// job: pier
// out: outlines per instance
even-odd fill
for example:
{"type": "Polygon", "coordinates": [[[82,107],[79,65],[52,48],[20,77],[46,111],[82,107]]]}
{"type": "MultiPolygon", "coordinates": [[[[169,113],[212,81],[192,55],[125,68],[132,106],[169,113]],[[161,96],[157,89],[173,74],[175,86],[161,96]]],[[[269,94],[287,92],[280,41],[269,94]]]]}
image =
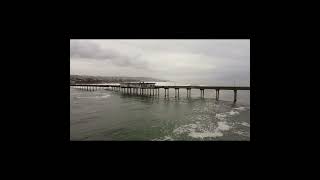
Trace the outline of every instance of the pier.
{"type": "Polygon", "coordinates": [[[165,95],[165,97],[169,97],[169,90],[174,88],[175,92],[175,97],[179,99],[179,90],[182,89],[186,89],[187,91],[187,97],[191,97],[191,91],[192,89],[196,90],[200,90],[200,98],[204,98],[205,89],[206,90],[215,90],[216,95],[215,96],[216,100],[219,100],[219,97],[220,91],[227,90],[232,90],[234,93],[234,102],[238,101],[237,100],[237,91],[242,90],[247,90],[251,91],[249,86],[158,86],[154,84],[156,83],[143,83],[139,82],[137,83],[123,83],[116,85],[117,84],[112,85],[112,84],[107,85],[87,84],[70,84],[70,87],[77,88],[82,89],[80,90],[92,91],[100,89],[111,88],[112,91],[120,92],[120,93],[132,95],[155,96],[159,96],[160,92],[160,89],[164,89],[165,95]]]}

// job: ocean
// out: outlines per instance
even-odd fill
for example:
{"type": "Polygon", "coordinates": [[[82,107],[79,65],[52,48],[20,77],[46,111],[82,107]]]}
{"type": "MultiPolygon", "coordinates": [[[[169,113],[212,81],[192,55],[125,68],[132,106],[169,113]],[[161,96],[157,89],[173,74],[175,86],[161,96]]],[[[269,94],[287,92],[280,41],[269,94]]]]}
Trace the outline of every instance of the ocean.
{"type": "MultiPolygon", "coordinates": [[[[218,102],[215,98],[215,90],[205,90],[204,94],[204,98],[200,98],[200,90],[196,89],[191,89],[191,98],[187,98],[187,93],[186,89],[180,89],[179,98],[175,98],[174,89],[169,89],[169,98],[164,96],[164,89],[160,89],[160,96],[147,96],[129,95],[113,91],[107,88],[93,91],[87,91],[70,87],[70,140],[75,141],[250,141],[250,91],[238,91],[237,102],[233,104],[233,91],[224,90],[220,90],[220,96],[218,102]]],[[[184,84],[163,82],[158,85],[186,85],[184,84]]]]}

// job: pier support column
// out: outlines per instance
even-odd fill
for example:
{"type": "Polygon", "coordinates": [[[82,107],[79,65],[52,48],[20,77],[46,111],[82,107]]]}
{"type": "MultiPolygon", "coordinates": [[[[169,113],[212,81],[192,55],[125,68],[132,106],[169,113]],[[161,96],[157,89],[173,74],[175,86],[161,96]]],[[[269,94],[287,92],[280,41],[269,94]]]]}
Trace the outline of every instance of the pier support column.
{"type": "Polygon", "coordinates": [[[191,97],[191,88],[187,88],[187,97],[191,97]]]}
{"type": "Polygon", "coordinates": [[[219,100],[219,89],[216,89],[216,100],[219,100]]]}
{"type": "Polygon", "coordinates": [[[169,88],[165,88],[165,97],[169,97],[169,88]]]}
{"type": "Polygon", "coordinates": [[[87,89],[86,89],[88,92],[88,85],[87,87],[86,85],[87,89]]]}
{"type": "Polygon", "coordinates": [[[152,94],[154,97],[154,88],[153,90],[153,94],[152,94]]]}
{"type": "Polygon", "coordinates": [[[234,90],[234,102],[238,101],[237,100],[237,90],[234,90]]]}
{"type": "Polygon", "coordinates": [[[175,97],[178,97],[179,99],[179,88],[175,88],[175,97]]]}
{"type": "Polygon", "coordinates": [[[203,99],[204,95],[204,89],[200,89],[200,91],[201,95],[200,95],[203,99]]]}

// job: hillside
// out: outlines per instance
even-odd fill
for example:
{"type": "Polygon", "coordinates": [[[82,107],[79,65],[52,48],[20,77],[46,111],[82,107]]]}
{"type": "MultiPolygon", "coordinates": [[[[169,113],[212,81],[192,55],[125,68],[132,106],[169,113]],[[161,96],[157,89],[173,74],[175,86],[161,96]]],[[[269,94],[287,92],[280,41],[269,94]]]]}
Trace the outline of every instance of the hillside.
{"type": "Polygon", "coordinates": [[[91,83],[111,83],[130,82],[142,81],[146,82],[150,81],[161,82],[165,82],[169,80],[163,80],[147,77],[129,77],[111,76],[96,76],[78,75],[70,75],[70,83],[72,84],[91,83]]]}

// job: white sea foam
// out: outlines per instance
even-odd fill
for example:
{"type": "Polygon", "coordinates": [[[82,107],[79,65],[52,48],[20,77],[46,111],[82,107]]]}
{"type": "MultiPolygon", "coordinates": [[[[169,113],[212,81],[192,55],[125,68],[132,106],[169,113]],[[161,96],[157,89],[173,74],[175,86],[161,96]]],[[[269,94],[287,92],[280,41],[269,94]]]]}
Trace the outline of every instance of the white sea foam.
{"type": "Polygon", "coordinates": [[[165,137],[153,139],[152,141],[173,141],[174,139],[173,138],[169,136],[165,136],[165,137]]]}
{"type": "Polygon", "coordinates": [[[228,125],[226,121],[221,121],[217,123],[219,124],[218,125],[217,129],[223,131],[224,131],[228,130],[232,127],[228,125]]]}
{"type": "MultiPolygon", "coordinates": [[[[104,96],[100,96],[101,98],[107,98],[110,97],[110,95],[104,95],[104,96]]],[[[98,97],[99,97],[99,96],[98,97]]]]}
{"type": "Polygon", "coordinates": [[[209,127],[202,124],[196,123],[198,124],[190,124],[179,127],[173,131],[176,134],[181,134],[188,133],[188,136],[190,136],[194,138],[200,138],[202,139],[208,137],[212,137],[214,138],[223,136],[222,130],[223,131],[225,131],[230,130],[231,126],[226,123],[228,122],[224,121],[221,121],[217,123],[216,127],[212,130],[210,130],[210,124],[209,127]]]}
{"type": "Polygon", "coordinates": [[[232,116],[232,115],[236,115],[240,113],[239,112],[231,110],[230,112],[227,112],[228,114],[232,116]]]}
{"type": "Polygon", "coordinates": [[[241,123],[240,124],[247,127],[251,127],[249,126],[251,125],[246,122],[243,122],[241,123]]]}
{"type": "MultiPolygon", "coordinates": [[[[222,121],[226,119],[228,116],[232,116],[240,114],[238,111],[231,110],[230,112],[221,113],[217,113],[215,116],[216,118],[222,121]]],[[[239,107],[241,108],[236,110],[238,110],[242,111],[244,107],[239,107]]],[[[235,107],[234,109],[236,109],[235,107]]]]}
{"type": "Polygon", "coordinates": [[[249,137],[249,134],[242,131],[235,131],[234,133],[247,137],[249,137]]]}
{"type": "Polygon", "coordinates": [[[207,137],[211,137],[215,138],[216,137],[220,137],[224,135],[219,131],[216,130],[212,132],[207,131],[201,132],[197,132],[193,131],[189,133],[189,137],[190,136],[194,138],[200,138],[202,139],[207,137]]]}
{"type": "Polygon", "coordinates": [[[173,133],[179,134],[183,134],[184,133],[189,132],[193,129],[197,128],[199,126],[196,124],[190,124],[186,125],[179,127],[174,130],[173,129],[173,133]]]}
{"type": "Polygon", "coordinates": [[[81,98],[79,99],[84,98],[107,98],[111,96],[108,94],[107,95],[99,96],[81,96],[76,98],[81,98]]]}
{"type": "Polygon", "coordinates": [[[218,114],[217,113],[215,117],[220,120],[226,120],[224,119],[228,116],[226,114],[222,113],[218,114]]]}
{"type": "Polygon", "coordinates": [[[240,107],[236,108],[232,108],[235,110],[243,111],[247,109],[246,107],[240,107]]]}

